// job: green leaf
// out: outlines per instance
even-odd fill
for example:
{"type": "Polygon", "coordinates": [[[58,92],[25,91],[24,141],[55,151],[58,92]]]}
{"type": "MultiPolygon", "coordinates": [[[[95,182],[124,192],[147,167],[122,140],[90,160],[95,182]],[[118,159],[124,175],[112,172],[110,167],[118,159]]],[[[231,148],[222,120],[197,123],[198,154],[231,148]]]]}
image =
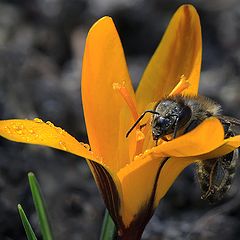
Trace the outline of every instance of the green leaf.
{"type": "Polygon", "coordinates": [[[23,225],[25,230],[26,236],[27,234],[27,239],[30,240],[37,240],[37,239],[33,230],[29,222],[23,209],[19,203],[18,205],[18,209],[21,219],[23,225]]]}
{"type": "Polygon", "coordinates": [[[32,173],[28,173],[28,177],[31,190],[34,203],[37,213],[40,224],[41,233],[42,233],[43,240],[53,240],[53,237],[48,219],[46,210],[42,195],[41,193],[39,184],[34,174],[32,173]]]}
{"type": "Polygon", "coordinates": [[[109,214],[108,209],[107,211],[106,209],[105,214],[102,227],[101,233],[100,240],[112,240],[116,239],[116,228],[114,223],[110,215],[109,214]]]}

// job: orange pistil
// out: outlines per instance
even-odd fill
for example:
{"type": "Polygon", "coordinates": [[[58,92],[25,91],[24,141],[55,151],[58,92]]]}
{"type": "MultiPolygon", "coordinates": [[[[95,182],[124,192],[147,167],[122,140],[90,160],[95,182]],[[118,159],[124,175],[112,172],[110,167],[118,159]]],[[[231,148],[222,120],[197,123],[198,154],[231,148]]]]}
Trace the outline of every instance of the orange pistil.
{"type": "Polygon", "coordinates": [[[130,110],[134,120],[135,121],[137,120],[139,116],[138,114],[136,105],[130,94],[125,86],[125,82],[124,81],[122,85],[118,83],[113,83],[113,88],[114,90],[118,90],[118,91],[123,98],[127,104],[130,110]]]}
{"type": "Polygon", "coordinates": [[[178,84],[176,86],[171,92],[169,95],[170,96],[176,95],[181,93],[190,86],[190,84],[186,79],[186,78],[183,74],[180,78],[180,80],[178,84]]]}
{"type": "Polygon", "coordinates": [[[138,128],[136,131],[136,147],[135,154],[133,155],[137,155],[141,153],[142,151],[143,144],[145,137],[144,133],[140,130],[138,128]]]}
{"type": "MultiPolygon", "coordinates": [[[[129,92],[125,86],[125,82],[124,81],[122,85],[118,83],[113,83],[113,89],[118,91],[119,92],[121,96],[127,104],[134,120],[135,122],[139,118],[139,114],[138,114],[136,105],[134,101],[129,92]]],[[[137,155],[141,153],[142,151],[143,143],[145,136],[143,132],[139,129],[140,127],[139,123],[137,126],[136,135],[136,147],[135,154],[133,155],[137,155]]]]}

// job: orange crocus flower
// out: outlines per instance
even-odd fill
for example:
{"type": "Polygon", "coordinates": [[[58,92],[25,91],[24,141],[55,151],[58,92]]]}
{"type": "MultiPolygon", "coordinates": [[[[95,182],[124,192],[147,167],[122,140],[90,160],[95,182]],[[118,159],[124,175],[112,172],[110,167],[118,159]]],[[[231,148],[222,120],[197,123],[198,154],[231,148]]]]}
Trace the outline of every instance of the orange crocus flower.
{"type": "Polygon", "coordinates": [[[138,126],[128,138],[125,137],[126,133],[142,112],[149,108],[153,103],[170,94],[180,93],[190,95],[196,95],[198,90],[202,52],[201,29],[198,14],[192,5],[184,5],[177,10],[173,17],[161,42],[149,63],[144,73],[136,92],[134,92],[128,71],[121,42],[111,17],[103,17],[92,26],[87,37],[84,56],[82,74],[82,96],[85,119],[90,146],[79,142],[65,131],[49,122],[45,123],[39,119],[29,120],[0,120],[0,135],[13,141],[43,145],[59,149],[86,158],[110,214],[117,227],[119,239],[128,239],[135,240],[140,239],[145,226],[148,222],[157,206],[176,178],[185,167],[194,162],[224,155],[232,151],[240,145],[240,136],[224,139],[224,132],[221,123],[215,118],[210,118],[206,120],[192,131],[169,142],[160,141],[157,147],[152,140],[150,123],[142,131],[138,126]]]}

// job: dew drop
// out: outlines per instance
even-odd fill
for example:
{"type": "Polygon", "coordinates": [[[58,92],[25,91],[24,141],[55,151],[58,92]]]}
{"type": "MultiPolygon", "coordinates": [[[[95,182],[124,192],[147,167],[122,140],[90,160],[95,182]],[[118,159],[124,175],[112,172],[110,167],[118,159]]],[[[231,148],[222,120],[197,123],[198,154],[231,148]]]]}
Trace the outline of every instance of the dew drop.
{"type": "Polygon", "coordinates": [[[118,83],[116,82],[112,84],[113,90],[120,90],[122,86],[118,83]]]}
{"type": "Polygon", "coordinates": [[[67,149],[65,142],[61,141],[59,141],[59,145],[62,150],[66,151],[67,149]]]}
{"type": "Polygon", "coordinates": [[[39,137],[39,135],[32,129],[28,129],[28,133],[31,134],[31,138],[35,138],[35,139],[39,137]]]}
{"type": "Polygon", "coordinates": [[[13,125],[13,128],[16,130],[21,130],[25,127],[22,125],[13,125]]]}
{"type": "Polygon", "coordinates": [[[140,156],[138,155],[133,158],[134,161],[138,161],[140,158],[140,156]]]}
{"type": "Polygon", "coordinates": [[[16,133],[20,135],[24,133],[23,132],[24,126],[22,125],[13,125],[13,129],[14,129],[16,133]]]}
{"type": "Polygon", "coordinates": [[[150,154],[152,151],[149,149],[148,149],[144,151],[144,154],[150,154]]]}
{"type": "Polygon", "coordinates": [[[82,142],[79,143],[88,150],[90,150],[90,145],[82,142]]]}
{"type": "Polygon", "coordinates": [[[52,122],[48,121],[45,123],[51,127],[54,127],[54,124],[52,122]]]}
{"type": "Polygon", "coordinates": [[[10,134],[11,132],[10,128],[7,126],[6,126],[3,128],[7,131],[6,132],[10,134]]]}
{"type": "Polygon", "coordinates": [[[32,129],[28,129],[28,132],[31,134],[35,134],[34,130],[32,129]]]}
{"type": "Polygon", "coordinates": [[[34,122],[39,123],[43,123],[43,121],[39,118],[34,118],[34,122]]]}
{"type": "Polygon", "coordinates": [[[56,129],[58,133],[62,134],[65,133],[65,129],[64,131],[63,129],[59,127],[55,127],[55,129],[56,129]]]}

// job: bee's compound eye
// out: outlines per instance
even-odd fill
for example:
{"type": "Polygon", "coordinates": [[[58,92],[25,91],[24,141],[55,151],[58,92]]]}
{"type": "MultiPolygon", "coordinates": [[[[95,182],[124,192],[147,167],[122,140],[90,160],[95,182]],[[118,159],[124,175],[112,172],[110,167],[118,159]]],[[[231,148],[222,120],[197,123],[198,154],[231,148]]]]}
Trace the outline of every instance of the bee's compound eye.
{"type": "Polygon", "coordinates": [[[158,125],[160,127],[168,127],[170,124],[170,120],[167,118],[162,117],[158,117],[156,120],[156,125],[158,125]]]}

